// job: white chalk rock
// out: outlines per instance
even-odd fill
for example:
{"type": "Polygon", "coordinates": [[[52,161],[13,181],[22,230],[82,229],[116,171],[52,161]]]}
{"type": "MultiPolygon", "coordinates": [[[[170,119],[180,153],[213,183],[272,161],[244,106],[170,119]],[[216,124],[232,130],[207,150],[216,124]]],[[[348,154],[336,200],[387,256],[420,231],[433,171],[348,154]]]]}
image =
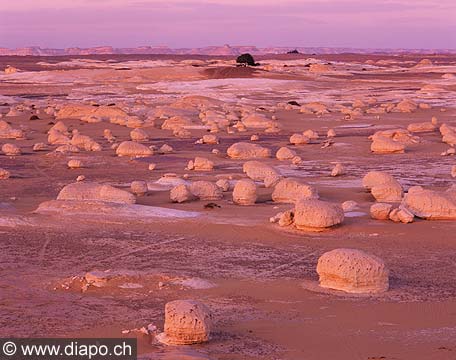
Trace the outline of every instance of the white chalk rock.
{"type": "Polygon", "coordinates": [[[280,203],[295,203],[302,199],[318,199],[318,193],[316,189],[311,186],[307,184],[301,183],[295,180],[291,179],[282,179],[275,185],[274,190],[272,194],[272,201],[280,203]]]}
{"type": "Polygon", "coordinates": [[[146,182],[144,181],[132,181],[130,186],[131,190],[134,194],[138,196],[142,196],[146,194],[148,191],[148,187],[146,182]]]}
{"type": "Polygon", "coordinates": [[[321,287],[343,291],[349,293],[363,293],[370,294],[381,293],[387,291],[389,287],[389,270],[381,259],[375,256],[366,253],[360,250],[350,249],[336,249],[325,253],[318,259],[317,270],[321,287]]]}
{"type": "Polygon", "coordinates": [[[381,136],[376,136],[371,145],[371,152],[378,154],[396,154],[405,152],[405,146],[403,143],[394,140],[390,138],[381,136]]]}
{"type": "Polygon", "coordinates": [[[130,132],[130,137],[132,141],[142,142],[147,141],[149,140],[149,136],[145,130],[138,128],[136,128],[130,132]]]}
{"type": "Polygon", "coordinates": [[[24,134],[22,130],[18,129],[15,129],[9,124],[6,121],[0,120],[0,138],[3,139],[19,139],[24,138],[24,134]]]}
{"type": "Polygon", "coordinates": [[[271,150],[263,147],[259,145],[250,143],[242,142],[238,142],[230,146],[227,150],[227,154],[230,158],[235,159],[242,159],[263,158],[267,158],[271,156],[271,150]]]}
{"type": "Polygon", "coordinates": [[[214,168],[214,163],[208,159],[207,158],[199,157],[195,157],[195,159],[194,160],[190,160],[187,166],[188,171],[189,170],[202,171],[212,171],[214,168]]]}
{"type": "Polygon", "coordinates": [[[293,159],[296,155],[296,152],[286,147],[281,147],[276,153],[276,157],[277,159],[282,161],[285,160],[289,160],[293,159]]]}
{"type": "Polygon", "coordinates": [[[201,200],[209,200],[213,201],[215,200],[219,200],[223,198],[223,194],[220,188],[214,183],[207,181],[195,181],[189,185],[189,190],[193,195],[201,200]]]}
{"type": "Polygon", "coordinates": [[[247,179],[243,179],[238,181],[237,181],[234,187],[233,194],[233,202],[239,205],[254,205],[257,199],[257,187],[254,181],[247,179]]]}
{"type": "Polygon", "coordinates": [[[385,172],[375,171],[370,171],[363,179],[363,185],[366,189],[370,190],[372,195],[377,201],[382,202],[400,202],[402,198],[403,192],[402,186],[399,183],[394,177],[389,174],[385,172]]]}
{"type": "Polygon", "coordinates": [[[401,206],[409,211],[416,216],[420,218],[432,220],[456,220],[456,192],[451,188],[444,192],[441,192],[426,190],[419,186],[415,186],[410,188],[407,194],[405,195],[401,206]]]}
{"type": "Polygon", "coordinates": [[[172,188],[170,192],[170,200],[173,202],[182,203],[184,202],[188,202],[196,199],[197,198],[193,195],[185,184],[181,184],[172,188]]]}
{"type": "Polygon", "coordinates": [[[391,204],[385,203],[374,203],[370,208],[370,214],[371,218],[378,220],[385,220],[389,219],[389,215],[391,211],[393,206],[391,204]]]}
{"type": "Polygon", "coordinates": [[[17,145],[9,143],[7,143],[3,145],[1,149],[4,154],[8,156],[18,156],[22,154],[22,152],[20,148],[17,145]]]}
{"type": "Polygon", "coordinates": [[[213,318],[210,310],[202,302],[191,300],[178,300],[169,302],[165,306],[165,317],[164,332],[158,336],[158,340],[166,344],[173,345],[189,345],[207,342],[209,340],[212,327],[213,318]]]}
{"type": "Polygon", "coordinates": [[[289,140],[290,144],[297,145],[309,144],[311,141],[311,139],[306,136],[296,133],[298,134],[295,134],[291,135],[289,140]]]}
{"type": "Polygon", "coordinates": [[[134,204],[136,200],[134,195],[126,191],[112,187],[113,186],[86,182],[77,182],[65,186],[60,192],[57,197],[57,200],[71,200],[84,201],[88,200],[109,202],[127,204],[134,204]]]}
{"type": "Polygon", "coordinates": [[[303,230],[320,231],[342,223],[344,219],[344,211],[340,205],[327,202],[315,199],[301,199],[296,202],[294,213],[294,224],[297,229],[303,230]]]}
{"type": "Polygon", "coordinates": [[[125,156],[134,158],[139,157],[146,157],[151,156],[153,155],[153,151],[151,149],[144,145],[136,142],[130,141],[123,141],[116,149],[116,154],[119,156],[125,156]]]}
{"type": "Polygon", "coordinates": [[[331,176],[333,177],[340,176],[345,174],[345,168],[341,163],[337,163],[334,167],[331,172],[331,176]]]}
{"type": "Polygon", "coordinates": [[[227,192],[230,188],[230,182],[226,179],[221,179],[216,181],[216,185],[224,192],[227,192]]]}
{"type": "Polygon", "coordinates": [[[72,169],[81,168],[83,167],[83,164],[81,160],[75,159],[70,159],[67,164],[68,168],[72,169]]]}
{"type": "Polygon", "coordinates": [[[7,170],[0,168],[0,180],[5,180],[9,178],[10,176],[10,172],[7,170]]]}

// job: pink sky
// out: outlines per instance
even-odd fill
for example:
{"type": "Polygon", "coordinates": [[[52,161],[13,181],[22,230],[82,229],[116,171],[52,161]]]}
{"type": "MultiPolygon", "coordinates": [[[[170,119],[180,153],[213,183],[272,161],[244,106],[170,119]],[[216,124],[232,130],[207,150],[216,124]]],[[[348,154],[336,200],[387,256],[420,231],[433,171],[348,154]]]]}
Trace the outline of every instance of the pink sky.
{"type": "Polygon", "coordinates": [[[194,47],[229,44],[233,45],[280,46],[303,46],[380,48],[456,48],[456,0],[249,0],[0,0],[0,46],[13,48],[34,45],[44,47],[88,47],[102,45],[111,45],[115,47],[130,47],[144,45],[168,45],[172,47],[194,47]]]}

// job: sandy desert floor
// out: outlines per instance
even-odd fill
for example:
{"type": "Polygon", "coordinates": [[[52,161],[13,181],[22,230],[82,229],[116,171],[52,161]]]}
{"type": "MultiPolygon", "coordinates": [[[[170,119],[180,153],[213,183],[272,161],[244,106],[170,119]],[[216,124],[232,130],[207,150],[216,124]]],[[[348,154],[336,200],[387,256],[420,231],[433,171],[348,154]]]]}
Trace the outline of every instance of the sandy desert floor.
{"type": "Polygon", "coordinates": [[[0,155],[0,168],[10,171],[10,177],[0,182],[0,336],[77,336],[104,337],[137,336],[144,359],[371,359],[456,359],[456,221],[416,219],[408,224],[372,219],[368,211],[375,200],[360,183],[365,173],[374,170],[390,172],[406,190],[417,185],[441,192],[456,183],[450,172],[456,161],[456,156],[440,156],[451,147],[443,142],[439,130],[416,134],[420,138],[399,154],[373,154],[369,137],[377,131],[401,128],[436,117],[439,123],[456,127],[456,55],[406,56],[342,55],[320,56],[265,56],[258,59],[262,65],[254,68],[238,68],[226,57],[129,56],[66,57],[62,58],[0,57],[0,69],[10,64],[21,71],[0,75],[0,118],[24,133],[24,138],[0,140],[0,144],[13,143],[21,148],[22,156],[0,155]],[[259,134],[258,144],[272,150],[272,157],[260,160],[272,166],[284,176],[296,179],[316,187],[321,199],[337,203],[357,201],[358,209],[346,213],[342,225],[320,232],[307,232],[269,222],[276,213],[290,209],[294,206],[271,201],[272,190],[258,183],[258,203],[246,207],[233,203],[230,189],[221,200],[171,203],[168,173],[186,181],[228,179],[232,182],[246,177],[241,168],[246,160],[228,158],[226,151],[234,142],[249,142],[252,135],[259,134]],[[390,291],[376,295],[352,295],[318,287],[317,260],[324,252],[338,248],[361,249],[382,259],[390,270],[390,291]],[[140,207],[133,216],[76,211],[34,212],[43,201],[55,200],[62,187],[75,181],[80,174],[88,181],[111,185],[129,191],[131,181],[147,181],[149,193],[136,199],[140,207]],[[153,324],[162,329],[165,302],[177,299],[199,299],[212,309],[215,320],[212,340],[205,344],[179,347],[156,344],[150,336],[134,332],[124,335],[121,331],[153,324]],[[141,120],[150,139],[141,143],[147,146],[171,145],[173,152],[141,158],[119,157],[102,133],[110,128],[118,143],[129,140],[133,128],[103,120],[94,123],[75,118],[57,118],[47,107],[57,110],[69,104],[112,105],[141,120]],[[199,119],[202,103],[206,109],[245,108],[269,118],[276,116],[277,133],[248,127],[243,131],[218,129],[219,144],[194,144],[211,129],[199,119]],[[48,143],[48,130],[58,121],[101,144],[102,151],[54,152],[59,145],[49,145],[46,151],[32,151],[35,143],[48,143]],[[106,287],[90,287],[83,292],[77,279],[93,269],[116,274],[106,287]],[[182,138],[161,127],[166,119],[180,113],[194,123],[186,128],[192,135],[182,138]],[[411,112],[367,111],[385,104],[396,104],[405,99],[421,105],[411,112]],[[290,135],[310,129],[318,132],[319,138],[306,145],[289,145],[290,135]],[[185,165],[196,156],[206,157],[216,165],[213,171],[188,171],[185,165]],[[275,158],[274,153],[285,145],[303,159],[298,166],[275,158]],[[318,101],[328,110],[321,114],[300,112],[300,107],[286,104],[290,101],[305,104],[318,101]],[[329,176],[335,163],[344,164],[347,173],[336,177],[329,176]],[[330,146],[323,147],[328,129],[337,132],[330,146]],[[331,64],[325,71],[309,71],[309,64],[331,64]],[[69,169],[67,164],[70,159],[82,160],[83,168],[69,169]],[[353,115],[353,101],[362,100],[363,110],[353,115]],[[416,66],[425,57],[432,62],[416,66]],[[213,208],[205,206],[210,201],[220,206],[213,208]]]}

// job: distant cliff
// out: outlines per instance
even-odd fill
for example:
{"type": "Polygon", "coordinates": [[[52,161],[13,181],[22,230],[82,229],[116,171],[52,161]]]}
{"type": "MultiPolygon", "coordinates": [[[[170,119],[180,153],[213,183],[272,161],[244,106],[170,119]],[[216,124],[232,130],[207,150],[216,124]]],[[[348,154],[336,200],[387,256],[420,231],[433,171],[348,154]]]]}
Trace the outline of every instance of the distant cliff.
{"type": "Polygon", "coordinates": [[[36,47],[27,47],[14,49],[0,48],[0,56],[53,56],[76,55],[127,54],[165,54],[188,55],[235,56],[247,52],[254,55],[275,54],[283,54],[293,50],[306,54],[338,54],[342,53],[389,54],[412,53],[456,53],[456,49],[367,49],[345,48],[305,47],[278,47],[258,48],[255,46],[233,46],[225,45],[223,46],[211,46],[199,48],[170,48],[166,46],[146,46],[131,48],[114,48],[110,46],[104,46],[88,48],[80,48],[76,47],[63,49],[44,48],[36,47]]]}

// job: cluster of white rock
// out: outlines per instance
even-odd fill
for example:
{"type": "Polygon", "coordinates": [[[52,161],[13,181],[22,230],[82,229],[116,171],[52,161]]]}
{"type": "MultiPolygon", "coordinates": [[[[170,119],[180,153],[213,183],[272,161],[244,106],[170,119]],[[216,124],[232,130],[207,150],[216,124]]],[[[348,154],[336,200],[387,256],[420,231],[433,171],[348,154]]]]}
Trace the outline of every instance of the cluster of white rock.
{"type": "Polygon", "coordinates": [[[452,220],[456,219],[456,188],[454,185],[443,192],[439,192],[425,189],[420,186],[410,187],[405,195],[400,183],[390,175],[384,172],[372,171],[367,174],[363,179],[363,184],[366,189],[370,190],[377,202],[371,206],[370,211],[372,219],[384,220],[388,219],[397,222],[408,223],[413,222],[415,217],[426,219],[437,219],[452,220]]]}

